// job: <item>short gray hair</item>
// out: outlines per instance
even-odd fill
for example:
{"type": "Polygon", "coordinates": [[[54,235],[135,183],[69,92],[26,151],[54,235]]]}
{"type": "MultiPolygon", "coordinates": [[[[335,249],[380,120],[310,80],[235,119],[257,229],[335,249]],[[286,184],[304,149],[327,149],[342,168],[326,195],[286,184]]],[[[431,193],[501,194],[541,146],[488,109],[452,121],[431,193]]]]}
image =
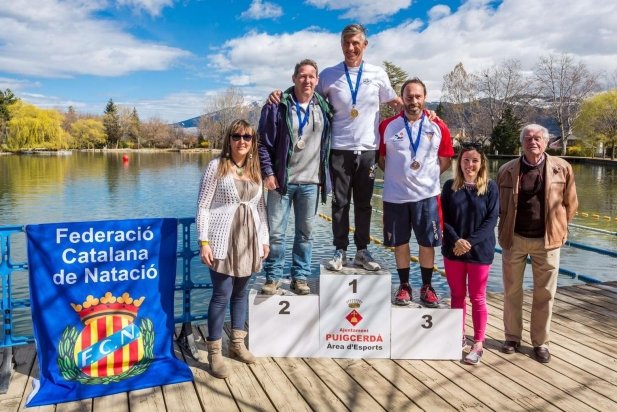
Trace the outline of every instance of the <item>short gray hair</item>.
{"type": "Polygon", "coordinates": [[[529,131],[538,132],[542,133],[542,138],[547,142],[549,142],[550,138],[548,129],[538,124],[529,124],[522,128],[520,134],[519,141],[522,145],[525,134],[529,131]]]}
{"type": "Polygon", "coordinates": [[[301,67],[306,65],[314,67],[317,75],[318,75],[318,68],[317,64],[314,60],[310,59],[303,59],[295,65],[294,74],[292,75],[296,78],[298,74],[301,67]]]}
{"type": "Polygon", "coordinates": [[[347,36],[352,36],[358,34],[362,34],[364,40],[367,40],[367,33],[366,29],[363,25],[356,23],[354,23],[346,26],[341,33],[341,41],[342,43],[347,36]]]}

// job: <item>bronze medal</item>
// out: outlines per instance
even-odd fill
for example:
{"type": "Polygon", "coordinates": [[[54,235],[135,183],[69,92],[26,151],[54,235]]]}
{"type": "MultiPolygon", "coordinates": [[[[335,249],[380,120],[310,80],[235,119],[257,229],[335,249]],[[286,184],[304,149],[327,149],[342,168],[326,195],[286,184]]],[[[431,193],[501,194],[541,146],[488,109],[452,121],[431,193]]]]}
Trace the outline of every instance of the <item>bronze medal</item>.
{"type": "Polygon", "coordinates": [[[354,120],[359,114],[358,110],[354,107],[353,106],[350,112],[350,115],[354,120]]]}
{"type": "Polygon", "coordinates": [[[421,166],[421,164],[417,161],[414,159],[411,164],[411,169],[414,170],[418,170],[421,166]]]}

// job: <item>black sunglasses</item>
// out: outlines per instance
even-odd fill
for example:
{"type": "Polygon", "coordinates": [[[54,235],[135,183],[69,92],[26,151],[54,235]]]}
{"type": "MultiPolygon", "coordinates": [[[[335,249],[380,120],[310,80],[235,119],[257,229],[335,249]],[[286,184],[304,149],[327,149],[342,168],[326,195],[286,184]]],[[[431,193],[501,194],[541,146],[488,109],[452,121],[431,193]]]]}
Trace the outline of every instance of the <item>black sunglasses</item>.
{"type": "Polygon", "coordinates": [[[475,142],[471,141],[473,142],[463,142],[461,143],[461,147],[464,149],[473,149],[479,151],[483,147],[481,143],[479,142],[475,142]]]}
{"type": "Polygon", "coordinates": [[[243,135],[239,134],[232,134],[231,137],[232,140],[236,142],[241,140],[242,138],[245,142],[249,142],[252,141],[253,137],[253,135],[247,134],[243,135]]]}

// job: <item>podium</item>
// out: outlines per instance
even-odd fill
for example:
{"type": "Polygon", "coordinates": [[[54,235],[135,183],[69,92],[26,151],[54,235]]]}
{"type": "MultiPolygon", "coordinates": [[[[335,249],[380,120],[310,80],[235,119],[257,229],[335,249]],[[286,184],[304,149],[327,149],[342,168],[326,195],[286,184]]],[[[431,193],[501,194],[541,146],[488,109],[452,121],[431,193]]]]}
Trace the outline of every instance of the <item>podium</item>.
{"type": "Polygon", "coordinates": [[[461,356],[462,326],[462,309],[449,309],[445,304],[436,309],[424,308],[415,301],[410,306],[404,307],[392,305],[393,290],[390,271],[386,269],[372,272],[355,266],[349,260],[340,272],[327,270],[322,261],[319,279],[309,279],[310,295],[297,295],[289,290],[289,280],[285,280],[281,286],[279,294],[270,296],[259,293],[264,277],[258,279],[249,293],[249,348],[255,356],[290,357],[427,359],[436,360],[459,360],[461,356]]]}

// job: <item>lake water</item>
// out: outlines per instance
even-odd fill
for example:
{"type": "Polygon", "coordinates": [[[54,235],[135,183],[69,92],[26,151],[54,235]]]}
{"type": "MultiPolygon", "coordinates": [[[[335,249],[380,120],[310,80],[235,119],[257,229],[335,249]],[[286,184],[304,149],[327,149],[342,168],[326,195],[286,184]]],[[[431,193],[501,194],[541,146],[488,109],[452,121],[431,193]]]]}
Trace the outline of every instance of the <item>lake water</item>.
{"type": "MultiPolygon", "coordinates": [[[[0,156],[0,226],[52,222],[139,218],[150,217],[194,217],[199,183],[203,170],[213,155],[206,153],[126,153],[130,161],[122,162],[123,153],[92,153],[88,152],[62,156],[0,156]]],[[[617,167],[574,164],[581,214],[573,221],[577,225],[617,232],[617,167]],[[601,218],[592,218],[595,213],[601,218]]],[[[561,267],[584,274],[603,280],[615,280],[616,259],[566,246],[562,251],[561,267]]],[[[330,222],[317,216],[315,231],[313,273],[317,276],[320,260],[331,256],[333,251],[330,222]]],[[[617,251],[617,236],[598,233],[586,229],[571,227],[570,240],[613,251],[617,251]]],[[[374,255],[392,269],[396,281],[393,252],[373,243],[370,248],[374,255]]],[[[501,259],[497,254],[490,274],[489,291],[501,291],[501,259]]],[[[374,237],[382,239],[381,224],[381,199],[375,196],[371,232],[374,237]]],[[[21,235],[12,240],[12,254],[14,261],[25,260],[25,239],[21,235]]],[[[16,273],[13,294],[18,297],[27,296],[26,273],[16,273]]],[[[198,259],[194,259],[192,268],[196,281],[207,281],[208,273],[198,259]]],[[[448,296],[449,292],[444,276],[435,275],[434,282],[437,292],[442,296],[448,296]]],[[[493,176],[503,160],[491,160],[491,169],[493,176]]],[[[208,298],[204,292],[196,292],[194,296],[205,304],[208,298]]],[[[319,211],[330,216],[332,211],[329,205],[320,205],[319,211]]],[[[559,285],[565,285],[575,282],[566,276],[560,276],[559,285]]],[[[412,284],[419,285],[419,272],[416,268],[412,275],[412,284]]],[[[436,266],[443,268],[439,250],[436,254],[436,266]]],[[[412,254],[417,256],[417,246],[412,243],[412,254]]],[[[530,285],[530,272],[526,276],[526,286],[530,285]]],[[[27,313],[17,323],[27,322],[27,313]]],[[[442,181],[450,177],[450,172],[445,172],[442,181]]],[[[375,194],[380,195],[382,189],[376,189],[375,194]]],[[[293,225],[289,225],[289,235],[293,230],[293,225]]],[[[351,246],[350,254],[356,252],[351,246]]]]}

